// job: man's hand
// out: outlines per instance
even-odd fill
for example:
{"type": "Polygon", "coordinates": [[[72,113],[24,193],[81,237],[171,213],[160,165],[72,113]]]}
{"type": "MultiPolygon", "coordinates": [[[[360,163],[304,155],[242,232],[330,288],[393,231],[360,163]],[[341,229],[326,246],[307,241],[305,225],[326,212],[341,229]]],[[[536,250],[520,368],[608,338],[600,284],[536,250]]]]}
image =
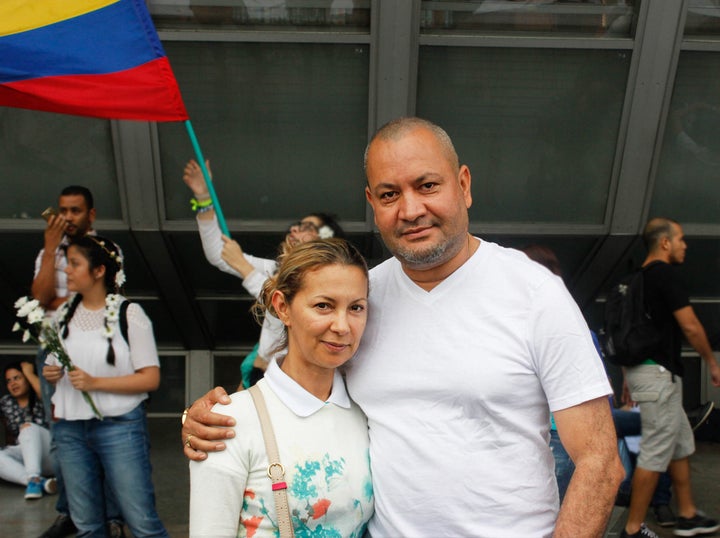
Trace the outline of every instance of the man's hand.
{"type": "Polygon", "coordinates": [[[182,429],[182,440],[185,455],[189,460],[201,461],[207,458],[207,452],[221,451],[225,449],[225,443],[216,440],[234,438],[234,431],[226,428],[236,425],[233,417],[211,412],[212,407],[217,403],[228,405],[231,401],[225,390],[221,387],[217,387],[194,402],[188,410],[182,429]]]}
{"type": "Polygon", "coordinates": [[[44,235],[44,246],[45,252],[50,254],[54,259],[54,253],[61,242],[66,230],[67,224],[66,220],[61,215],[52,215],[48,220],[44,235]]]}
{"type": "Polygon", "coordinates": [[[716,387],[720,387],[720,367],[716,360],[709,365],[712,384],[716,387]]]}

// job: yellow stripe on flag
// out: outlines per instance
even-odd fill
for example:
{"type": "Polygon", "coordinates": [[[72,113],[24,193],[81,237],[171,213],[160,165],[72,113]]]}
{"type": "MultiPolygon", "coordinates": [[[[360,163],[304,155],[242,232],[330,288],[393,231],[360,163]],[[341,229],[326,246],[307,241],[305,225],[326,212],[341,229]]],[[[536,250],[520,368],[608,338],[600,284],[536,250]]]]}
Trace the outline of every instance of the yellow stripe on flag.
{"type": "Polygon", "coordinates": [[[94,11],[115,3],[120,0],[0,0],[0,36],[15,34],[46,26],[94,11]]]}

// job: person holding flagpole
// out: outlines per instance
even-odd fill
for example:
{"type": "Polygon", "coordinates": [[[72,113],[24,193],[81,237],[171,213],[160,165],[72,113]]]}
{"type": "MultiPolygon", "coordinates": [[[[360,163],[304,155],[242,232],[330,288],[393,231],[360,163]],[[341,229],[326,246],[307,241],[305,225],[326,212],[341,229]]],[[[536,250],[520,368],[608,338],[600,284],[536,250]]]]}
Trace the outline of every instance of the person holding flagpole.
{"type": "MultiPolygon", "coordinates": [[[[183,180],[193,193],[191,205],[197,214],[197,221],[203,248],[207,260],[219,269],[243,280],[243,286],[253,297],[258,298],[266,280],[277,272],[278,260],[258,257],[245,253],[239,244],[221,232],[213,201],[210,196],[201,168],[196,160],[191,159],[184,168],[183,180]]],[[[241,368],[243,388],[248,388],[262,375],[271,359],[277,355],[277,344],[282,338],[284,326],[275,316],[269,314],[264,317],[259,341],[254,350],[244,360],[241,368]]],[[[326,213],[311,213],[297,222],[290,225],[284,240],[279,246],[280,259],[296,245],[317,239],[327,239],[333,237],[344,238],[344,232],[333,216],[326,213]]],[[[210,164],[206,161],[206,168],[210,174],[210,164]]]]}

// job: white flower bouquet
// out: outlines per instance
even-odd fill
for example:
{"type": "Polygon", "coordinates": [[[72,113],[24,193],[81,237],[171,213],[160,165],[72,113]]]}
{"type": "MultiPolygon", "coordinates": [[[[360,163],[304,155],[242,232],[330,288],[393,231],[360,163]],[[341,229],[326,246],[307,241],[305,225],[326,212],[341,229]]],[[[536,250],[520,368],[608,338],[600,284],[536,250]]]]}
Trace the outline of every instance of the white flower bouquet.
{"type": "MultiPolygon", "coordinates": [[[[71,371],[75,368],[60,338],[58,322],[46,316],[44,310],[37,300],[26,297],[22,297],[15,302],[17,322],[13,325],[13,331],[23,331],[22,338],[23,342],[33,341],[47,351],[55,355],[66,371],[71,371]]],[[[83,397],[91,408],[98,419],[102,420],[103,416],[96,407],[91,397],[86,391],[82,391],[83,397]]]]}

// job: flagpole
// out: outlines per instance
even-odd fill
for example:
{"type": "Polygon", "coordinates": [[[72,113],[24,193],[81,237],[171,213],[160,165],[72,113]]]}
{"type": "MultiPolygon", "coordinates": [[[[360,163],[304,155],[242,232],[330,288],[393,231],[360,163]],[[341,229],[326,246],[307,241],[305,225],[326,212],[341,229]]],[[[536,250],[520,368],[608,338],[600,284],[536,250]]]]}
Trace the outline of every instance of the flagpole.
{"type": "Polygon", "coordinates": [[[205,162],[202,152],[190,120],[185,120],[185,125],[196,155],[197,160],[202,171],[204,179],[210,195],[220,228],[224,235],[230,237],[230,233],[227,227],[223,213],[220,205],[208,171],[205,162]]]}

